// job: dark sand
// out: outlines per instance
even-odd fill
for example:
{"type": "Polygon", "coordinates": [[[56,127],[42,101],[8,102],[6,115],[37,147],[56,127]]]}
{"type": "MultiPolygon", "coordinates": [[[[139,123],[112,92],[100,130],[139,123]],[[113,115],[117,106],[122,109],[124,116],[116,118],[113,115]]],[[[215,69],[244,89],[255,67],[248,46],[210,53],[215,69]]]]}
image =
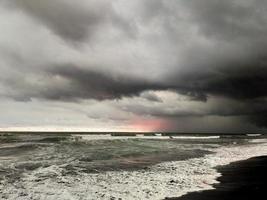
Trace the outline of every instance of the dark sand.
{"type": "Polygon", "coordinates": [[[190,193],[181,197],[175,198],[167,198],[165,199],[178,200],[240,200],[262,200],[267,199],[267,156],[253,158],[243,161],[233,163],[224,167],[218,168],[218,171],[223,175],[217,179],[220,183],[214,185],[215,190],[209,190],[200,192],[196,192],[190,193]]]}

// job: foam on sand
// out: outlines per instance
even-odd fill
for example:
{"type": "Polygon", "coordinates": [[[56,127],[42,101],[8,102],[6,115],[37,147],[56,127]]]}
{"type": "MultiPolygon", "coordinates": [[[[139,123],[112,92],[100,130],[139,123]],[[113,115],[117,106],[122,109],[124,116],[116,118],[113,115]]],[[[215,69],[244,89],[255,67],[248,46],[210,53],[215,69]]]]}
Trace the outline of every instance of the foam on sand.
{"type": "Polygon", "coordinates": [[[231,162],[247,159],[256,156],[267,155],[267,145],[264,140],[258,141],[240,146],[236,145],[214,149],[215,153],[207,155],[201,158],[196,158],[183,161],[168,162],[155,165],[147,169],[135,171],[111,171],[103,173],[99,173],[91,174],[81,173],[77,176],[62,176],[61,173],[62,168],[59,166],[52,166],[45,168],[40,168],[29,174],[25,174],[21,181],[14,184],[0,185],[0,190],[3,192],[1,198],[22,200],[31,199],[50,200],[103,199],[151,199],[155,200],[167,197],[177,197],[193,191],[204,190],[212,188],[211,184],[215,183],[216,178],[221,175],[214,169],[215,166],[228,164],[231,162]]]}

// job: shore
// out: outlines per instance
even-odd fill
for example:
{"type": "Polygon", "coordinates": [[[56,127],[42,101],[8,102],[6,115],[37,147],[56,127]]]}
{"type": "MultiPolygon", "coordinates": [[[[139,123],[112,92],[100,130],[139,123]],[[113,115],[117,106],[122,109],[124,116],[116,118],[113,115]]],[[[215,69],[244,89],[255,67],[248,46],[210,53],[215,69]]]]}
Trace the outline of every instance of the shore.
{"type": "Polygon", "coordinates": [[[189,193],[181,197],[173,198],[165,198],[171,200],[237,200],[241,199],[244,200],[261,199],[265,199],[266,197],[267,182],[265,178],[267,177],[267,156],[262,156],[260,157],[256,157],[243,161],[235,162],[223,167],[218,168],[218,171],[223,175],[217,179],[219,182],[218,184],[214,184],[214,190],[208,190],[200,192],[195,192],[189,193]]]}
{"type": "Polygon", "coordinates": [[[181,197],[191,192],[210,190],[220,174],[214,167],[219,166],[225,166],[231,163],[267,154],[267,139],[238,139],[234,138],[197,140],[193,139],[188,140],[172,139],[167,140],[135,139],[121,139],[95,140],[94,136],[88,137],[84,135],[81,141],[73,140],[73,136],[49,135],[17,135],[11,137],[7,136],[7,141],[3,141],[0,145],[0,180],[0,199],[6,199],[27,200],[31,199],[62,200],[79,199],[94,200],[98,199],[105,200],[115,199],[132,200],[140,199],[161,200],[167,197],[181,197]],[[139,167],[132,170],[128,168],[136,165],[139,167]],[[203,150],[212,152],[203,154],[203,150]],[[127,166],[127,170],[122,166],[127,166]]]}

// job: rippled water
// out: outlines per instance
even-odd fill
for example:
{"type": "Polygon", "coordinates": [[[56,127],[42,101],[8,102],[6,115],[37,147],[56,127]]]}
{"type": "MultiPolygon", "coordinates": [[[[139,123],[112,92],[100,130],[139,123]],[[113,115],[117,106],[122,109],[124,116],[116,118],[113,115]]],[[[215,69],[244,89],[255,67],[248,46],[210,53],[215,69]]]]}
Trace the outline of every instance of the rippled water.
{"type": "MultiPolygon", "coordinates": [[[[81,176],[87,177],[87,181],[96,173],[98,177],[108,172],[115,172],[128,171],[129,173],[142,170],[147,171],[151,170],[150,166],[163,162],[185,160],[201,157],[211,153],[215,149],[223,146],[236,145],[243,145],[247,143],[247,139],[233,138],[189,138],[147,137],[131,137],[93,136],[89,135],[81,136],[57,134],[46,135],[42,134],[2,134],[0,137],[0,186],[5,192],[0,194],[0,198],[5,199],[19,198],[23,199],[27,199],[31,196],[32,199],[41,199],[41,196],[36,195],[25,189],[26,185],[33,187],[47,184],[47,182],[57,181],[57,187],[65,188],[69,184],[74,184],[76,177],[78,182],[81,176]]],[[[52,191],[50,199],[55,199],[55,190],[52,191]]],[[[45,191],[43,198],[49,196],[45,191]]],[[[68,197],[59,199],[76,199],[68,197]]],[[[90,194],[85,198],[90,200],[90,194]]]]}

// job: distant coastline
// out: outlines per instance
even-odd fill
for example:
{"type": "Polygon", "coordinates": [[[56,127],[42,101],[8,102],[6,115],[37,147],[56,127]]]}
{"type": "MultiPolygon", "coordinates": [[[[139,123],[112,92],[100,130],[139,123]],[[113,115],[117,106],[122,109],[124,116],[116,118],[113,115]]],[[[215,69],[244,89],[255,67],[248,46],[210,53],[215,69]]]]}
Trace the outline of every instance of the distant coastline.
{"type": "Polygon", "coordinates": [[[52,131],[31,131],[33,130],[25,131],[26,130],[20,131],[10,131],[0,130],[0,134],[6,134],[4,133],[15,134],[48,134],[52,133],[71,134],[82,134],[95,135],[99,134],[103,135],[107,134],[116,135],[134,135],[132,134],[140,135],[140,134],[153,136],[154,135],[160,134],[163,136],[204,136],[202,135],[211,136],[217,136],[215,135],[222,136],[249,136],[247,137],[262,136],[267,135],[267,133],[238,133],[240,132],[232,133],[215,133],[207,132],[209,133],[202,132],[198,133],[186,132],[160,132],[156,131],[152,132],[138,132],[130,131],[132,132],[114,131],[101,132],[81,131],[56,131],[58,130],[52,131]]]}

